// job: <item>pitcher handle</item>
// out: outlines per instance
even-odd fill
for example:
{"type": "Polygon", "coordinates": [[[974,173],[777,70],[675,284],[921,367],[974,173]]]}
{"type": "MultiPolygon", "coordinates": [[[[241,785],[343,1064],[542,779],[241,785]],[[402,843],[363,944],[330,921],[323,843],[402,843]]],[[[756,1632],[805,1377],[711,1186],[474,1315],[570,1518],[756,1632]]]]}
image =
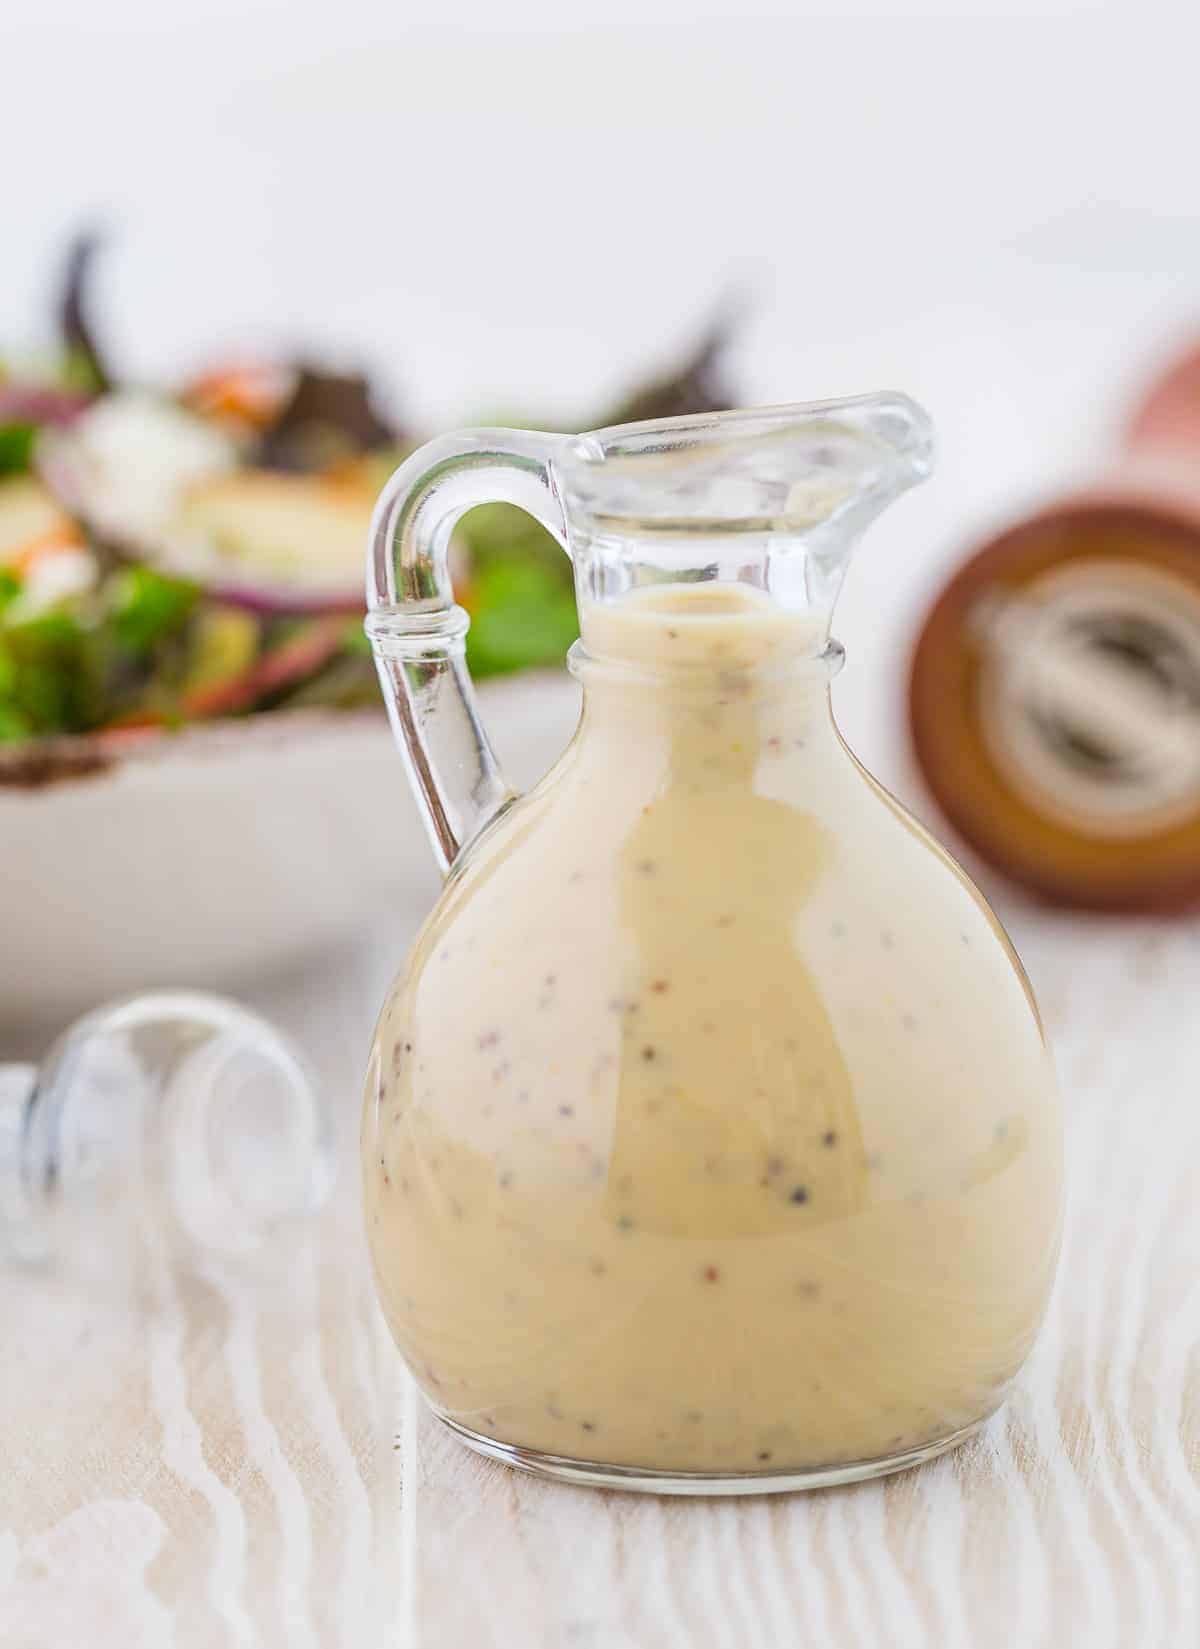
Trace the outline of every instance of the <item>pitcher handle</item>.
{"type": "Polygon", "coordinates": [[[423,446],[403,462],[384,487],[373,515],[368,560],[366,625],[390,719],[440,867],[445,873],[463,849],[515,794],[505,779],[482,723],[464,655],[469,616],[454,600],[449,563],[452,533],[462,514],[482,503],[507,502],[526,510],[567,549],[566,523],[551,460],[567,437],[503,429],[476,429],[443,436],[423,446]]]}

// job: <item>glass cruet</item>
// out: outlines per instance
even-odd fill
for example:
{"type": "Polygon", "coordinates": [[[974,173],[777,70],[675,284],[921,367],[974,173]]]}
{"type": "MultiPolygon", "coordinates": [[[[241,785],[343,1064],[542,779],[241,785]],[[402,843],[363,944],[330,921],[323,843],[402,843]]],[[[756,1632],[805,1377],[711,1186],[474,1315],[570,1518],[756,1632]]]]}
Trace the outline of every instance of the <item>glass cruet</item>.
{"type": "Polygon", "coordinates": [[[363,1139],[367,1228],[381,1302],[397,1345],[435,1413],[477,1451],[548,1476],[670,1493],[754,1492],[850,1481],[917,1463],[968,1435],[998,1407],[1032,1344],[1054,1275],[1061,1202],[1060,1134],[1053,1076],[1028,982],[1000,926],[966,876],[851,756],[831,717],[828,678],[843,656],[828,627],[852,547],[874,516],[931,468],[930,423],[913,401],[891,394],[633,425],[574,437],[487,429],[443,437],[411,456],[385,487],[373,521],[367,623],[390,716],[447,881],[383,1007],[368,1068],[363,1139]],[[569,660],[585,691],[577,735],[544,780],[523,797],[508,787],[481,725],[463,658],[467,616],[454,602],[448,562],[454,525],[468,508],[498,499],[526,508],[561,542],[574,564],[582,636],[569,660]]]}

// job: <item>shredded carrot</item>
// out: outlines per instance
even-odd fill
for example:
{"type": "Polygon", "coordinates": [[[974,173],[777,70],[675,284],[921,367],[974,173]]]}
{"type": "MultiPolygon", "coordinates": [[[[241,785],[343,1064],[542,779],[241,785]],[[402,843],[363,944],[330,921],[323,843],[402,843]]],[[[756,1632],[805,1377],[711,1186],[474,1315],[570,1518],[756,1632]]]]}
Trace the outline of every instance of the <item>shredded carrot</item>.
{"type": "Polygon", "coordinates": [[[48,530],[23,543],[6,557],[4,564],[23,577],[39,561],[83,546],[84,540],[71,523],[64,523],[48,530]]]}
{"type": "Polygon", "coordinates": [[[277,414],[286,394],[287,379],[277,366],[246,364],[217,369],[204,374],[189,386],[185,396],[200,413],[219,419],[227,419],[256,428],[265,428],[277,414]]]}

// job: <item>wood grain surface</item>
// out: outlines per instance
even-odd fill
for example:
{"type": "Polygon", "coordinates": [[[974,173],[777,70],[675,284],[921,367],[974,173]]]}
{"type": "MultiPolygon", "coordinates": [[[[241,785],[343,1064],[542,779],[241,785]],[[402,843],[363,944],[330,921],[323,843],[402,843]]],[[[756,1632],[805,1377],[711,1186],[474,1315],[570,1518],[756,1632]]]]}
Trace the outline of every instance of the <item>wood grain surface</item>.
{"type": "MultiPolygon", "coordinates": [[[[976,1441],[924,1468],[869,1485],[754,1501],[672,1501],[546,1485],[471,1456],[425,1413],[385,1340],[369,1293],[352,1160],[333,1208],[254,1272],[163,1257],[128,1274],[114,1264],[110,1287],[81,1289],[60,1274],[6,1272],[0,1351],[0,1643],[6,1649],[374,1646],[426,1649],[623,1649],[915,1645],[1188,1646],[1200,1643],[1200,939],[1195,927],[1092,923],[1017,909],[1006,913],[1038,989],[1061,1073],[1068,1139],[1069,1199],[1062,1265],[1047,1325],[1013,1400],[976,1441]]],[[[352,1144],[365,1039],[400,939],[260,996],[317,1054],[352,1144]]]]}
{"type": "Polygon", "coordinates": [[[256,1004],[296,1031],[314,1055],[342,1125],[344,1167],[337,1194],[320,1219],[286,1229],[249,1263],[178,1250],[134,1219],[69,1247],[67,1260],[43,1271],[5,1267],[0,1360],[0,1646],[7,1649],[294,1649],[398,1642],[400,1477],[395,1447],[402,1374],[377,1316],[369,1283],[354,1169],[359,1073],[386,966],[366,953],[260,994],[256,1004]]]}

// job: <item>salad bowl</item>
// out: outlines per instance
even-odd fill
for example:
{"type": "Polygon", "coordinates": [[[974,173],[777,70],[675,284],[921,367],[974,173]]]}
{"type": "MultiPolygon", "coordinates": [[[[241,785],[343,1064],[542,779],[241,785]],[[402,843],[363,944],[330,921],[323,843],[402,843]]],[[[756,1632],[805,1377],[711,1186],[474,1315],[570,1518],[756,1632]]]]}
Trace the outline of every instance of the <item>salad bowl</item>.
{"type": "MultiPolygon", "coordinates": [[[[385,916],[394,932],[398,908],[417,920],[437,891],[424,833],[398,765],[382,708],[345,711],[310,709],[205,724],[123,740],[80,738],[0,749],[0,1034],[6,1045],[29,1041],[95,1002],[138,989],[171,985],[236,991],[355,943],[385,916]]],[[[483,683],[481,691],[497,723],[509,730],[505,758],[523,786],[537,780],[569,740],[578,712],[577,688],[565,671],[532,671],[483,683]]]]}
{"type": "MultiPolygon", "coordinates": [[[[0,1029],[7,1046],[104,998],[154,985],[235,990],[344,946],[403,905],[417,918],[435,892],[420,825],[394,761],[363,622],[363,555],[378,487],[419,435],[364,375],[297,361],[231,360],[169,387],[142,385],[122,372],[94,326],[88,292],[96,241],[84,235],[70,249],[56,311],[59,351],[34,369],[0,358],[0,1029]]],[[[550,534],[528,516],[501,503],[474,512],[461,523],[452,549],[457,597],[471,614],[470,665],[508,734],[507,762],[522,785],[535,781],[561,751],[577,720],[578,694],[562,663],[577,630],[571,571],[550,534]]],[[[731,319],[723,312],[675,369],[644,382],[598,422],[660,417],[730,404],[720,365],[731,319]]]]}

